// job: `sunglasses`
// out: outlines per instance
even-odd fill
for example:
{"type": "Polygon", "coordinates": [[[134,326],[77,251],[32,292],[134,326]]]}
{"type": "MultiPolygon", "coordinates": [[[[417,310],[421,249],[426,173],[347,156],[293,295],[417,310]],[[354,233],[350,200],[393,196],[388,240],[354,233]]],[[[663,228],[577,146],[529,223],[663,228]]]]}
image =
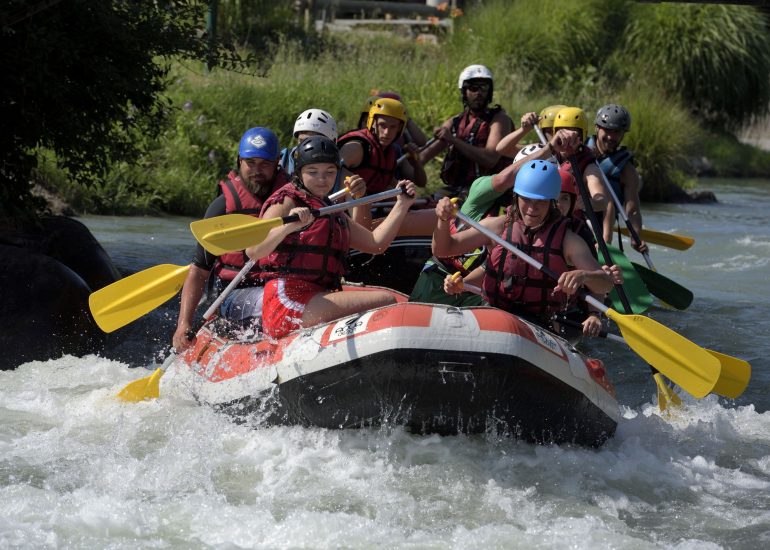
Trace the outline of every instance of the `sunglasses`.
{"type": "Polygon", "coordinates": [[[471,92],[485,92],[489,91],[490,85],[485,83],[474,83],[466,85],[466,89],[471,92]]]}

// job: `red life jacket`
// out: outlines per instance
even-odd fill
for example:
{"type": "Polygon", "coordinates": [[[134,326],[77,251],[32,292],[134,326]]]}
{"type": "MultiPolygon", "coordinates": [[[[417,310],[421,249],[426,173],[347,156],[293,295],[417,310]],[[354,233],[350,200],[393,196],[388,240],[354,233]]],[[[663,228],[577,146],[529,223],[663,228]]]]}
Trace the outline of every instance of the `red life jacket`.
{"type": "Polygon", "coordinates": [[[355,168],[347,167],[354,173],[362,177],[366,182],[366,189],[367,195],[378,193],[392,188],[397,166],[397,152],[394,143],[383,149],[378,140],[368,129],[359,129],[347,133],[338,139],[338,146],[340,150],[344,144],[351,141],[356,141],[361,143],[365,154],[360,164],[355,168]]]}
{"type": "MultiPolygon", "coordinates": [[[[585,146],[581,146],[579,150],[575,155],[575,156],[581,175],[584,174],[587,167],[596,161],[596,158],[593,150],[585,146]]],[[[577,176],[569,160],[565,160],[559,163],[559,168],[567,170],[576,178],[576,184],[580,186],[581,182],[577,180],[577,176]]]]}
{"type": "MultiPolygon", "coordinates": [[[[330,289],[341,289],[341,278],[346,272],[346,259],[350,245],[350,238],[348,221],[345,215],[341,213],[318,217],[307,227],[300,231],[292,233],[283,240],[272,253],[259,261],[263,281],[279,278],[298,279],[315,283],[330,289]]],[[[284,186],[268,198],[263,207],[263,213],[270,205],[282,203],[286,197],[291,198],[296,205],[316,209],[329,205],[291,183],[284,186]]]]}
{"type": "MultiPolygon", "coordinates": [[[[568,302],[569,297],[562,292],[552,293],[558,283],[497,244],[489,253],[486,263],[486,271],[482,285],[484,299],[491,305],[515,313],[538,316],[563,310],[568,302]]],[[[564,236],[567,230],[568,219],[561,218],[533,234],[527,234],[525,224],[520,220],[507,224],[500,235],[531,257],[558,274],[568,270],[563,251],[564,236]]]]}
{"type": "MultiPolygon", "coordinates": [[[[463,155],[452,146],[445,157],[441,170],[441,178],[448,186],[466,190],[480,176],[498,173],[513,161],[509,158],[502,155],[496,165],[490,168],[483,168],[463,155]]],[[[479,117],[467,110],[453,118],[452,125],[452,135],[476,147],[485,147],[490,134],[492,119],[503,109],[498,105],[493,108],[485,110],[479,117]]]]}
{"type": "MultiPolygon", "coordinates": [[[[245,185],[241,179],[234,171],[230,171],[226,180],[221,180],[219,184],[226,203],[225,214],[237,213],[248,214],[257,217],[261,210],[263,201],[254,195],[245,185]]],[[[236,251],[224,254],[218,257],[213,267],[214,275],[225,281],[231,281],[240,271],[248,260],[244,251],[236,251]]],[[[287,174],[281,169],[277,169],[274,175],[272,193],[290,181],[287,174]]],[[[254,285],[259,283],[259,271],[255,266],[244,278],[242,286],[254,285]]]]}

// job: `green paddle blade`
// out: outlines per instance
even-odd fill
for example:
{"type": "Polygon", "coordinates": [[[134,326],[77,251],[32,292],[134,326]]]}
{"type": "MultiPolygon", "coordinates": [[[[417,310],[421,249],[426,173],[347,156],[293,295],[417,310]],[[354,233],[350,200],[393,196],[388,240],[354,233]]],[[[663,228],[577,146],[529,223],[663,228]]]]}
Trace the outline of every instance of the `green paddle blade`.
{"type": "Polygon", "coordinates": [[[208,218],[192,222],[190,228],[197,241],[209,252],[218,256],[229,252],[243,250],[264,240],[271,229],[283,225],[282,218],[261,219],[242,214],[228,214],[221,216],[208,218]]]}
{"type": "Polygon", "coordinates": [[[147,269],[120,280],[90,294],[89,305],[92,315],[98,326],[105,332],[111,332],[139,318],[171,298],[182,288],[190,266],[180,266],[168,264],[161,264],[147,269]]]}
{"type": "MultiPolygon", "coordinates": [[[[610,265],[615,264],[619,266],[622,272],[624,279],[623,288],[629,300],[631,307],[633,313],[638,314],[644,313],[652,304],[653,298],[639,275],[631,263],[619,249],[609,244],[606,244],[611,257],[611,261],[605,263],[603,254],[599,250],[599,261],[610,265]]],[[[613,289],[609,295],[613,305],[613,308],[619,311],[626,311],[615,289],[613,289]]]]}
{"type": "Polygon", "coordinates": [[[617,323],[625,340],[631,348],[657,370],[696,398],[702,398],[714,389],[720,378],[722,367],[720,360],[710,353],[672,330],[643,315],[623,315],[612,309],[607,309],[606,315],[617,323]]]}
{"type": "Polygon", "coordinates": [[[159,397],[159,387],[160,379],[163,375],[165,371],[159,367],[149,376],[134,381],[126,385],[116,396],[120,399],[129,402],[137,402],[149,399],[155,399],[159,397]]]}
{"type": "MultiPolygon", "coordinates": [[[[663,246],[677,250],[687,250],[695,243],[692,237],[663,232],[647,229],[642,229],[640,236],[646,242],[663,246]]],[[[619,229],[623,235],[630,236],[630,233],[627,228],[623,227],[619,229]]]]}
{"type": "Polygon", "coordinates": [[[667,304],[679,310],[684,310],[690,306],[694,297],[691,291],[665,276],[642,265],[632,262],[630,262],[641,278],[644,284],[652,294],[667,304]]]}

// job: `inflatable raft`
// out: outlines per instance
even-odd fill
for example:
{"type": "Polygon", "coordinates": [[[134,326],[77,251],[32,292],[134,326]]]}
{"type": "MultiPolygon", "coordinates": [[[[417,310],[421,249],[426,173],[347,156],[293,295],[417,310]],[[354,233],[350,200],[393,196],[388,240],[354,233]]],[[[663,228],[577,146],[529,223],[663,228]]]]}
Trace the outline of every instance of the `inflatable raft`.
{"type": "Polygon", "coordinates": [[[509,313],[489,307],[462,308],[406,302],[403,295],[398,294],[398,303],[295,332],[275,342],[255,335],[226,335],[215,321],[200,329],[195,343],[163,378],[164,392],[172,385],[192,393],[196,399],[245,420],[253,416],[269,424],[295,424],[333,429],[382,425],[405,425],[414,432],[447,434],[492,432],[539,443],[573,443],[598,447],[613,435],[620,415],[614,391],[601,361],[583,356],[562,339],[509,313]]]}

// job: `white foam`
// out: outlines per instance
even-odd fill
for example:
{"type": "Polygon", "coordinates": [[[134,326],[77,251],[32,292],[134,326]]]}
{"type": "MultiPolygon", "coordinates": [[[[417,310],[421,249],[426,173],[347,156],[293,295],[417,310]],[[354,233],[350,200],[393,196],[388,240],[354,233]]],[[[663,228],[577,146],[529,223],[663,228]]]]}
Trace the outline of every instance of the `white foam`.
{"type": "Polygon", "coordinates": [[[0,546],[95,547],[200,546],[285,548],[393,547],[522,548],[713,548],[730,546],[735,532],[751,533],[770,521],[770,459],[767,455],[770,430],[770,413],[758,413],[753,406],[729,407],[713,396],[700,401],[685,397],[685,406],[666,418],[649,403],[635,410],[626,406],[616,436],[599,450],[567,446],[536,446],[489,436],[415,436],[399,428],[337,431],[291,427],[248,427],[189,400],[163,394],[159,400],[127,404],[113,397],[128,382],[151,373],[97,357],[30,363],[0,374],[0,546]]]}

